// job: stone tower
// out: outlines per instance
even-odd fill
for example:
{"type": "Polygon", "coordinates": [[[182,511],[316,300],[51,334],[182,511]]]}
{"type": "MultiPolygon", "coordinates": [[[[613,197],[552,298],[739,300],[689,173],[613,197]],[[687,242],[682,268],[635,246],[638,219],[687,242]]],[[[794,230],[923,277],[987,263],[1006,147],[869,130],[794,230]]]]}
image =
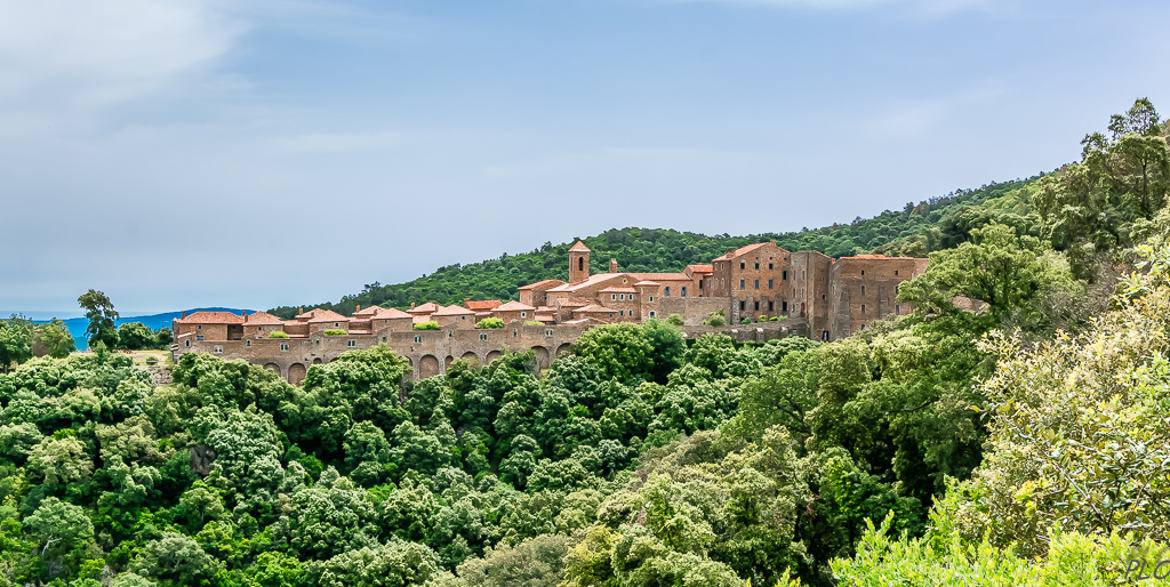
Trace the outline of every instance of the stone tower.
{"type": "Polygon", "coordinates": [[[576,283],[585,281],[589,276],[589,265],[590,249],[581,241],[577,241],[569,250],[569,284],[576,283]]]}

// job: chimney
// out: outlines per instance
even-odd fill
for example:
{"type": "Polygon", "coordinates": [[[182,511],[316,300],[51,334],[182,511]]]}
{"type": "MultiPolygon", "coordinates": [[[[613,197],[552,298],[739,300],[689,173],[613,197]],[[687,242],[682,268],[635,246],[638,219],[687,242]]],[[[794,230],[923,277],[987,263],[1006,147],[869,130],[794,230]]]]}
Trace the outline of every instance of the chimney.
{"type": "Polygon", "coordinates": [[[359,304],[357,304],[355,309],[355,313],[361,310],[361,305],[359,304]]]}
{"type": "Polygon", "coordinates": [[[415,307],[415,302],[411,302],[410,308],[412,311],[415,307]]]}
{"type": "Polygon", "coordinates": [[[186,310],[181,313],[180,319],[185,319],[187,314],[186,310]]]}
{"type": "Polygon", "coordinates": [[[610,260],[609,271],[611,273],[617,273],[618,271],[618,264],[615,258],[610,260]]]}
{"type": "Polygon", "coordinates": [[[469,306],[470,299],[469,297],[465,297],[464,300],[465,307],[469,306]]]}
{"type": "Polygon", "coordinates": [[[303,307],[299,307],[298,311],[298,315],[305,313],[303,307]]]}

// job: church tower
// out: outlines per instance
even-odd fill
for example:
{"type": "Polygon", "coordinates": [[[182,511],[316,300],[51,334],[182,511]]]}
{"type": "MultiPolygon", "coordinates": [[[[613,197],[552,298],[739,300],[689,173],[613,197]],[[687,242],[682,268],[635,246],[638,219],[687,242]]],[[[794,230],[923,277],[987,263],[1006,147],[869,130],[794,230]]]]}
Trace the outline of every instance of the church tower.
{"type": "Polygon", "coordinates": [[[589,276],[589,265],[590,249],[581,241],[577,241],[569,250],[569,283],[578,283],[586,280],[589,276]]]}

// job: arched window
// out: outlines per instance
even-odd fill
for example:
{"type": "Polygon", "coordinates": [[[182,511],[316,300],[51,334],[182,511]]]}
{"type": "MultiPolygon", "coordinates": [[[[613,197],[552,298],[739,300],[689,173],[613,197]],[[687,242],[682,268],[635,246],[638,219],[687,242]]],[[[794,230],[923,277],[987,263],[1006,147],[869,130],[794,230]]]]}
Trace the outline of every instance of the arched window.
{"type": "Polygon", "coordinates": [[[584,258],[579,256],[578,261],[578,267],[579,271],[583,271],[584,267],[584,258]]]}

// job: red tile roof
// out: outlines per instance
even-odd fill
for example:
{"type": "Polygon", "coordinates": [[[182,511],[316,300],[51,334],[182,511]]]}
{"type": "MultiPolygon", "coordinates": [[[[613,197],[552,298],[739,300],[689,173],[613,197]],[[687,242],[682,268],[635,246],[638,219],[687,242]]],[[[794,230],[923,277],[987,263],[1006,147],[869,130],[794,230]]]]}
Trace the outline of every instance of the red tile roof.
{"type": "Polygon", "coordinates": [[[517,291],[532,290],[542,290],[566,284],[564,281],[557,279],[547,279],[519,287],[517,291]]]}
{"type": "Polygon", "coordinates": [[[856,259],[866,259],[873,260],[877,259],[888,260],[914,260],[923,259],[925,258],[907,257],[903,256],[899,257],[889,257],[878,254],[861,254],[863,255],[847,256],[842,257],[839,259],[847,259],[851,260],[856,259]]]}
{"type": "Polygon", "coordinates": [[[713,273],[713,266],[711,265],[693,264],[686,267],[693,273],[713,273]]]}
{"type": "Polygon", "coordinates": [[[603,289],[598,293],[637,293],[636,289],[632,287],[608,287],[603,289]]]}
{"type": "Polygon", "coordinates": [[[775,246],[775,242],[765,242],[763,243],[757,243],[745,246],[727,253],[724,255],[715,259],[716,260],[729,260],[751,252],[767,245],[771,245],[775,246]]]}
{"type": "Polygon", "coordinates": [[[401,310],[394,308],[383,308],[379,307],[376,313],[372,317],[372,319],[379,320],[393,319],[410,318],[411,315],[401,310]]]}
{"type": "Polygon", "coordinates": [[[224,311],[200,311],[191,314],[183,318],[177,318],[174,322],[186,324],[243,324],[245,320],[244,316],[224,311]]]}
{"type": "Polygon", "coordinates": [[[435,316],[447,316],[470,315],[474,315],[475,312],[461,306],[453,305],[441,308],[432,315],[435,316]]]}
{"type": "Polygon", "coordinates": [[[440,306],[432,302],[428,302],[408,310],[406,311],[412,315],[425,314],[430,314],[439,310],[440,306]]]}
{"type": "Polygon", "coordinates": [[[497,299],[495,300],[483,300],[479,301],[473,300],[466,300],[465,303],[466,307],[471,310],[476,311],[490,310],[503,304],[502,301],[497,299]]]}
{"type": "Polygon", "coordinates": [[[494,309],[495,312],[525,311],[533,311],[535,308],[526,304],[521,303],[517,301],[510,301],[494,309]]]}
{"type": "Polygon", "coordinates": [[[349,318],[333,311],[319,308],[317,308],[308,313],[312,316],[307,320],[310,324],[314,323],[335,322],[347,322],[349,318]]]}
{"type": "Polygon", "coordinates": [[[249,325],[270,324],[283,324],[283,322],[280,318],[265,312],[256,312],[247,316],[245,323],[249,325]]]}
{"type": "Polygon", "coordinates": [[[637,287],[658,286],[661,285],[654,281],[647,280],[643,280],[638,282],[634,284],[636,288],[637,287]]]}
{"type": "Polygon", "coordinates": [[[636,274],[631,274],[641,281],[692,281],[690,277],[682,273],[634,273],[636,274]]]}
{"type": "Polygon", "coordinates": [[[369,316],[374,315],[378,310],[380,306],[368,306],[364,308],[357,310],[353,313],[353,316],[369,316]]]}
{"type": "Polygon", "coordinates": [[[569,250],[569,252],[589,252],[591,251],[582,241],[578,240],[569,250]]]}

